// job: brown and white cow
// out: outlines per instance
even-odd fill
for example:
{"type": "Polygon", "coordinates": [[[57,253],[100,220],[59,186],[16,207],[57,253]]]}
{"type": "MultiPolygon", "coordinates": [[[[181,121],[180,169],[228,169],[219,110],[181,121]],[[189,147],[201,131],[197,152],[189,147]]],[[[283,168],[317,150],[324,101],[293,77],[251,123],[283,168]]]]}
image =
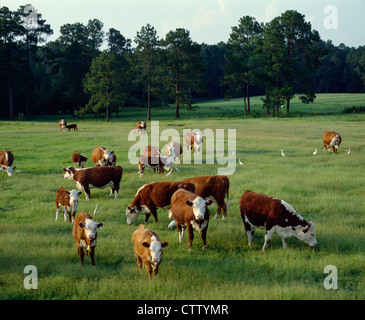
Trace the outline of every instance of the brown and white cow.
{"type": "Polygon", "coordinates": [[[182,151],[183,151],[181,146],[180,143],[171,141],[166,147],[165,152],[168,157],[172,157],[174,162],[178,159],[180,162],[182,151]]]}
{"type": "Polygon", "coordinates": [[[108,163],[109,166],[115,166],[116,164],[117,158],[115,154],[116,153],[112,153],[108,163]]]}
{"type": "Polygon", "coordinates": [[[5,172],[9,175],[7,176],[13,176],[13,169],[15,169],[17,167],[15,166],[12,167],[12,162],[13,164],[14,157],[11,151],[4,149],[4,150],[0,152],[0,165],[1,171],[7,171],[5,172]]]}
{"type": "Polygon", "coordinates": [[[196,132],[187,132],[185,136],[185,141],[187,148],[188,151],[192,150],[193,154],[197,149],[198,153],[200,153],[202,147],[203,137],[204,134],[200,131],[196,132]]]}
{"type": "Polygon", "coordinates": [[[303,217],[298,214],[293,207],[284,201],[267,195],[253,192],[247,189],[240,198],[240,205],[241,217],[245,228],[248,239],[248,245],[251,247],[253,239],[253,234],[256,227],[266,229],[265,236],[265,242],[262,248],[263,252],[266,250],[273,234],[275,233],[282,239],[283,245],[283,249],[287,247],[286,239],[289,237],[294,236],[311,247],[314,247],[317,243],[315,235],[315,228],[312,221],[308,222],[303,219],[303,217]]]}
{"type": "Polygon", "coordinates": [[[72,233],[75,240],[78,254],[80,257],[80,262],[82,266],[84,258],[86,251],[86,257],[90,251],[91,266],[95,266],[94,254],[96,245],[97,237],[97,229],[102,230],[103,223],[99,223],[95,222],[89,214],[85,212],[82,212],[76,216],[73,226],[72,233]]]}
{"type": "Polygon", "coordinates": [[[146,132],[147,127],[147,123],[144,121],[138,121],[134,129],[134,134],[137,135],[145,134],[146,132]]]}
{"type": "Polygon", "coordinates": [[[79,168],[83,168],[85,164],[88,159],[86,156],[78,152],[75,152],[72,157],[72,161],[75,165],[75,167],[79,166],[79,168]]]}
{"type": "Polygon", "coordinates": [[[90,188],[104,188],[110,185],[111,191],[110,196],[115,192],[115,198],[118,198],[118,192],[120,189],[122,193],[121,181],[123,170],[121,166],[114,166],[112,167],[97,167],[81,169],[76,169],[73,167],[63,168],[63,171],[65,171],[64,178],[72,179],[76,182],[76,187],[81,191],[85,193],[86,200],[90,199],[90,188]]]}
{"type": "Polygon", "coordinates": [[[183,179],[182,181],[191,183],[195,185],[195,193],[201,197],[206,200],[210,198],[217,204],[217,211],[214,217],[215,220],[219,215],[222,211],[222,219],[225,219],[227,212],[229,215],[229,190],[230,182],[227,176],[218,175],[216,176],[202,176],[190,178],[183,179]],[[226,197],[226,202],[224,201],[226,197]]]}
{"type": "Polygon", "coordinates": [[[163,248],[168,247],[168,242],[162,242],[160,238],[157,233],[147,228],[142,224],[133,232],[132,237],[134,248],[134,252],[137,259],[137,264],[141,271],[142,269],[142,264],[144,264],[148,273],[150,280],[151,278],[151,274],[158,275],[159,266],[162,260],[163,252],[163,248]]]}
{"type": "Polygon", "coordinates": [[[66,127],[68,130],[69,131],[72,129],[74,129],[75,132],[75,130],[78,131],[77,124],[69,124],[71,125],[66,125],[66,127]]]}
{"type": "Polygon", "coordinates": [[[178,189],[173,195],[171,199],[171,211],[179,233],[179,242],[182,243],[185,229],[188,228],[189,240],[188,250],[190,250],[192,246],[192,242],[194,237],[193,230],[195,230],[202,235],[201,236],[203,243],[203,250],[207,247],[206,238],[209,221],[209,211],[207,207],[213,202],[210,198],[207,202],[201,197],[192,192],[182,189],[178,189]]]}
{"type": "Polygon", "coordinates": [[[93,162],[97,167],[102,166],[108,166],[113,161],[112,156],[112,154],[115,152],[108,149],[107,148],[98,146],[99,147],[94,148],[91,158],[93,162]]]}
{"type": "Polygon", "coordinates": [[[63,119],[61,119],[58,124],[62,132],[63,130],[64,132],[66,131],[67,121],[63,119]]]}
{"type": "Polygon", "coordinates": [[[56,222],[58,219],[59,211],[59,207],[61,206],[63,207],[64,215],[64,221],[67,221],[66,213],[68,214],[69,222],[73,222],[75,218],[75,214],[78,208],[78,197],[82,194],[76,190],[69,190],[65,189],[62,187],[60,187],[57,192],[56,199],[56,222]]]}
{"type": "Polygon", "coordinates": [[[325,131],[323,136],[323,140],[324,150],[326,150],[326,147],[329,151],[330,149],[331,146],[333,150],[333,153],[336,153],[342,141],[340,134],[339,134],[334,131],[325,131]]]}
{"type": "Polygon", "coordinates": [[[161,150],[154,146],[146,146],[144,150],[144,151],[143,155],[147,157],[149,156],[150,157],[156,157],[161,156],[161,150]]]}
{"type": "Polygon", "coordinates": [[[185,182],[165,181],[160,181],[147,184],[139,188],[130,206],[126,210],[127,224],[130,225],[136,221],[141,211],[145,213],[146,215],[144,223],[147,223],[150,216],[152,214],[156,222],[158,222],[157,213],[158,208],[171,209],[171,198],[175,191],[181,188],[194,192],[195,188],[193,184],[185,182]]]}
{"type": "Polygon", "coordinates": [[[137,173],[139,173],[140,177],[144,175],[144,171],[145,167],[149,167],[154,169],[158,169],[159,174],[163,174],[164,172],[164,167],[171,170],[172,169],[168,166],[171,164],[172,159],[171,157],[153,156],[147,156],[141,155],[137,158],[139,158],[139,162],[138,166],[139,170],[137,173]]]}

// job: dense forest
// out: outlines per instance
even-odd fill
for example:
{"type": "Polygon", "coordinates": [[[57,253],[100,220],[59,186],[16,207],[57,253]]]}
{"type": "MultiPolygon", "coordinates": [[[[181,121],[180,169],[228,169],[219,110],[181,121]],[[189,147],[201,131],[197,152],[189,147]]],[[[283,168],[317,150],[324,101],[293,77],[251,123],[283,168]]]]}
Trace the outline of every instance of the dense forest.
{"type": "Polygon", "coordinates": [[[27,119],[43,114],[73,114],[80,117],[88,113],[97,115],[105,114],[107,122],[112,114],[116,116],[123,108],[146,107],[146,120],[151,120],[153,106],[170,106],[176,110],[175,117],[180,118],[179,108],[194,110],[194,103],[199,100],[243,97],[244,115],[250,115],[250,96],[263,95],[262,102],[267,114],[277,114],[280,106],[285,105],[288,114],[291,100],[295,95],[305,104],[313,102],[317,93],[356,93],[365,92],[365,46],[350,48],[343,44],[336,46],[330,41],[323,41],[303,15],[290,9],[264,25],[251,16],[243,16],[233,28],[228,40],[214,45],[198,44],[191,39],[189,30],[181,28],[168,32],[163,39],[159,37],[155,28],[149,24],[141,27],[134,39],[126,39],[120,31],[112,28],[105,32],[103,23],[97,19],[90,19],[86,25],[81,23],[65,24],[60,28],[60,36],[54,41],[47,41],[53,30],[39,12],[31,26],[27,25],[29,13],[23,5],[16,11],[12,11],[5,7],[0,8],[0,118],[10,120],[27,119]]]}

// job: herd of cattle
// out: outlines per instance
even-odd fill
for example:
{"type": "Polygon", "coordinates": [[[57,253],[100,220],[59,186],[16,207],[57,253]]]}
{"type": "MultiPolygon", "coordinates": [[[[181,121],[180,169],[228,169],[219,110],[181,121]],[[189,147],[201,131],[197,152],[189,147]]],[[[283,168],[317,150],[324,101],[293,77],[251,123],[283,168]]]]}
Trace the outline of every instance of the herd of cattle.
{"type": "MultiPolygon", "coordinates": [[[[208,208],[214,201],[217,205],[216,219],[222,212],[222,218],[226,218],[229,213],[229,192],[230,182],[227,176],[218,175],[188,178],[178,181],[162,181],[147,183],[138,189],[132,202],[126,209],[127,224],[131,226],[137,219],[140,212],[145,214],[145,225],[151,214],[158,223],[157,208],[169,209],[169,217],[173,219],[169,226],[176,225],[179,235],[179,243],[183,241],[184,232],[187,228],[189,240],[188,249],[192,247],[194,235],[193,230],[197,231],[201,236],[204,250],[207,246],[206,239],[209,222],[209,212],[208,208]]],[[[65,221],[73,222],[72,233],[76,242],[77,250],[82,265],[85,254],[90,256],[91,264],[95,265],[94,254],[97,236],[97,230],[101,231],[103,224],[95,222],[88,213],[82,212],[75,217],[78,206],[78,199],[83,191],[87,201],[90,197],[90,189],[110,187],[111,193],[118,197],[118,192],[122,191],[121,182],[123,171],[121,166],[116,165],[116,157],[114,152],[104,147],[96,147],[93,151],[91,158],[96,167],[84,168],[87,157],[77,152],[71,157],[75,167],[64,168],[64,178],[73,179],[79,191],[75,190],[67,190],[60,186],[56,196],[56,220],[58,219],[59,207],[63,207],[65,221]]],[[[274,233],[282,239],[284,249],[287,245],[285,240],[292,235],[312,247],[317,245],[313,221],[308,222],[296,212],[292,206],[284,201],[270,196],[246,190],[242,194],[239,204],[244,229],[247,235],[249,245],[251,247],[255,228],[265,228],[265,242],[261,250],[265,251],[274,233]]],[[[142,224],[134,231],[132,236],[135,254],[139,268],[145,265],[150,279],[152,272],[156,275],[162,258],[163,250],[169,243],[162,242],[159,236],[142,224]]],[[[142,173],[145,166],[157,167],[160,173],[181,155],[182,149],[178,143],[174,142],[169,144],[166,150],[167,157],[163,157],[160,150],[150,146],[146,147],[144,155],[140,155],[139,168],[142,173]]],[[[323,138],[324,149],[332,147],[335,154],[342,140],[338,133],[331,131],[325,131],[323,138]]],[[[12,176],[14,167],[12,165],[14,158],[11,152],[5,149],[0,154],[0,161],[1,169],[12,176]]],[[[191,135],[185,139],[188,149],[201,151],[202,136],[191,135]]],[[[134,134],[143,134],[146,129],[146,122],[137,122],[134,134]]],[[[61,120],[59,124],[62,130],[67,127],[66,121],[61,120]]]]}

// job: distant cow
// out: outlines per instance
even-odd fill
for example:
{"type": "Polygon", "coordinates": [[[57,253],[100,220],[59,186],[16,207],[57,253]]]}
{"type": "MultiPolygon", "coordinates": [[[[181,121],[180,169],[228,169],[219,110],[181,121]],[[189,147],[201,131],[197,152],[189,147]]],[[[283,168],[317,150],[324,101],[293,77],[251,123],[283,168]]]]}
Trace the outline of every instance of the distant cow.
{"type": "Polygon", "coordinates": [[[134,134],[137,135],[145,134],[146,132],[147,127],[147,123],[144,121],[138,121],[134,129],[134,134]]]}
{"type": "Polygon", "coordinates": [[[61,206],[63,207],[64,215],[64,221],[67,221],[66,214],[67,212],[70,223],[71,222],[73,222],[75,218],[75,214],[78,208],[78,197],[82,194],[76,190],[69,190],[65,189],[62,187],[60,187],[57,192],[56,199],[56,222],[58,219],[59,211],[59,207],[61,206]]]}
{"type": "Polygon", "coordinates": [[[178,189],[173,195],[171,199],[171,211],[174,219],[177,225],[177,229],[179,233],[179,242],[183,242],[184,231],[187,227],[189,236],[189,240],[188,251],[192,246],[192,242],[194,237],[193,233],[193,229],[200,233],[203,243],[203,249],[207,248],[206,238],[209,221],[209,211],[207,207],[212,203],[211,198],[207,201],[193,193],[184,189],[178,189]]]}
{"type": "Polygon", "coordinates": [[[79,168],[83,168],[85,164],[88,159],[86,156],[78,152],[75,152],[72,157],[72,161],[75,165],[75,167],[79,166],[79,168]]]}
{"type": "Polygon", "coordinates": [[[145,174],[144,173],[144,169],[146,166],[154,169],[158,169],[159,174],[163,174],[164,172],[164,167],[166,166],[171,170],[169,166],[172,160],[172,158],[171,157],[167,157],[157,156],[153,157],[141,155],[137,158],[139,158],[139,165],[138,163],[140,177],[145,174]]]}
{"type": "Polygon", "coordinates": [[[78,131],[77,124],[69,124],[71,125],[66,125],[66,127],[68,130],[69,131],[72,129],[74,129],[75,132],[75,130],[78,131]]]}
{"type": "Polygon", "coordinates": [[[144,223],[147,223],[150,216],[152,214],[156,222],[158,222],[157,213],[158,208],[171,209],[171,198],[175,191],[181,188],[194,192],[195,188],[193,184],[185,182],[163,181],[160,181],[147,184],[139,188],[130,206],[126,210],[127,224],[130,225],[136,221],[141,211],[146,213],[146,215],[144,223]]]}
{"type": "Polygon", "coordinates": [[[64,131],[65,133],[67,122],[67,121],[63,119],[61,119],[58,124],[61,130],[62,131],[64,131]]]}
{"type": "Polygon", "coordinates": [[[122,192],[121,181],[123,170],[121,166],[114,166],[112,167],[97,167],[82,169],[76,169],[73,167],[63,168],[63,171],[65,171],[64,178],[72,179],[75,181],[77,188],[85,193],[86,200],[90,199],[90,188],[104,188],[110,185],[111,191],[110,196],[115,192],[115,198],[118,198],[118,194],[119,188],[122,192]]]}
{"type": "Polygon", "coordinates": [[[76,216],[73,226],[72,233],[75,240],[78,254],[80,257],[80,262],[83,266],[83,260],[86,252],[87,257],[89,250],[90,252],[91,265],[95,267],[94,253],[96,245],[97,237],[97,229],[102,230],[103,223],[96,223],[88,213],[82,212],[76,216]]]}
{"type": "Polygon", "coordinates": [[[134,247],[134,251],[137,261],[138,266],[142,271],[142,263],[144,264],[148,273],[150,280],[152,272],[157,276],[158,272],[159,266],[162,260],[163,253],[162,249],[168,246],[168,242],[162,242],[159,236],[155,232],[151,230],[146,228],[142,223],[133,233],[132,238],[134,247]]]}
{"type": "Polygon", "coordinates": [[[117,158],[115,154],[113,153],[111,153],[111,156],[108,162],[108,165],[111,166],[115,166],[116,164],[117,158]]]}
{"type": "Polygon", "coordinates": [[[187,148],[188,151],[192,150],[193,154],[197,149],[198,153],[200,153],[202,147],[203,137],[203,133],[200,131],[196,132],[187,132],[185,136],[185,141],[187,148]]]}
{"type": "Polygon", "coordinates": [[[342,141],[340,134],[337,133],[333,131],[326,131],[325,133],[324,131],[323,140],[324,150],[328,149],[329,150],[331,146],[333,150],[333,153],[336,153],[342,141]]]}
{"type": "Polygon", "coordinates": [[[12,176],[13,174],[13,169],[17,168],[15,167],[17,166],[12,167],[12,162],[13,164],[14,157],[11,151],[4,149],[4,150],[0,152],[0,161],[1,171],[7,171],[5,172],[9,175],[7,176],[12,176]]]}
{"type": "Polygon", "coordinates": [[[180,162],[180,160],[182,152],[183,151],[181,145],[177,142],[170,142],[166,147],[166,148],[165,152],[168,157],[172,157],[174,163],[178,158],[180,162]]]}
{"type": "Polygon", "coordinates": [[[102,166],[107,166],[113,161],[112,157],[112,153],[113,155],[114,151],[110,151],[110,150],[104,147],[97,147],[93,150],[91,158],[94,164],[95,163],[97,167],[102,166]]]}
{"type": "Polygon", "coordinates": [[[283,245],[283,249],[287,247],[286,239],[289,237],[294,236],[312,247],[317,245],[314,225],[311,220],[309,223],[302,218],[294,209],[291,205],[282,200],[271,197],[270,196],[246,190],[241,197],[240,202],[241,217],[248,237],[248,245],[251,247],[253,239],[253,234],[256,227],[266,229],[264,246],[262,248],[263,252],[266,250],[273,234],[275,233],[282,239],[283,245]]]}

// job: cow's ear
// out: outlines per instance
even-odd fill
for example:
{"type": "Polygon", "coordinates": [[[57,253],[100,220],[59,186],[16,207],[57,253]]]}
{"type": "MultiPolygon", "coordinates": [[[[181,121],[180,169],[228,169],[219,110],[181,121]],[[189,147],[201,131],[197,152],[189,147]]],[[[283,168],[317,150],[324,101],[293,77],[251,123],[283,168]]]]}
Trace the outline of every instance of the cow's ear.
{"type": "Polygon", "coordinates": [[[144,247],[149,248],[150,246],[151,245],[147,242],[143,242],[142,244],[144,247]]]}
{"type": "Polygon", "coordinates": [[[72,193],[68,190],[66,190],[67,195],[68,194],[70,194],[72,193]]]}
{"type": "Polygon", "coordinates": [[[13,167],[11,168],[14,169],[17,167],[15,166],[13,167]]]}
{"type": "Polygon", "coordinates": [[[81,228],[85,228],[85,224],[83,223],[79,223],[79,225],[81,228]]]}
{"type": "Polygon", "coordinates": [[[213,200],[212,199],[208,199],[210,200],[206,201],[206,205],[209,206],[213,203],[213,200]]]}
{"type": "Polygon", "coordinates": [[[64,169],[62,170],[66,172],[68,170],[64,168],[62,168],[64,169]]]}
{"type": "Polygon", "coordinates": [[[97,228],[101,231],[103,224],[104,223],[98,223],[97,226],[97,228]]]}
{"type": "Polygon", "coordinates": [[[308,232],[309,228],[310,230],[311,222],[308,223],[308,224],[303,230],[304,233],[308,232]]]}
{"type": "Polygon", "coordinates": [[[189,200],[187,200],[186,203],[188,206],[193,206],[193,202],[189,200]]]}
{"type": "Polygon", "coordinates": [[[114,154],[114,151],[111,151],[111,154],[114,154]]]}
{"type": "Polygon", "coordinates": [[[168,242],[164,242],[162,243],[161,244],[162,249],[163,248],[168,246],[168,242]]]}

